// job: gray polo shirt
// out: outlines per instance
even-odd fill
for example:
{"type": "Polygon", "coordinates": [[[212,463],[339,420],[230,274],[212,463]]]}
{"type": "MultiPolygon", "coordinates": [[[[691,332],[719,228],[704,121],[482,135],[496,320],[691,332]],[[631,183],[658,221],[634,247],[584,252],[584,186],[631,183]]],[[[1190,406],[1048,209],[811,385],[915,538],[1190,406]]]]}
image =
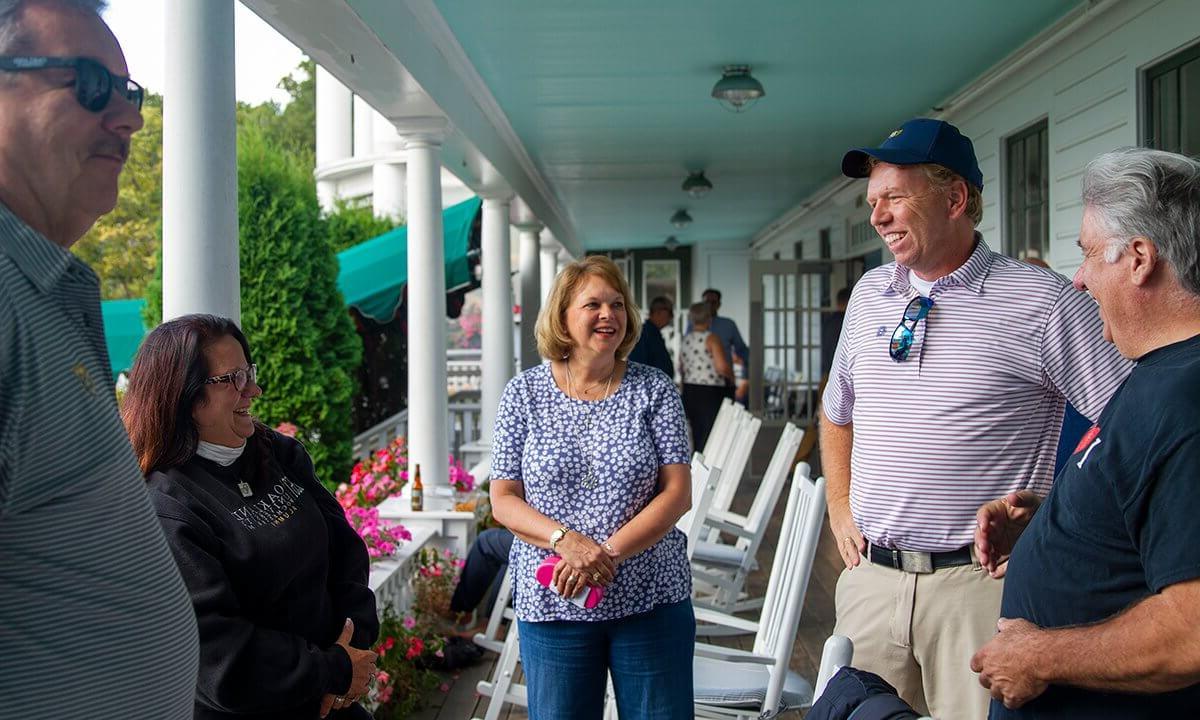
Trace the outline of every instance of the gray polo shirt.
{"type": "Polygon", "coordinates": [[[192,718],[198,663],[197,629],[191,602],[147,496],[143,479],[119,416],[105,343],[97,277],[83,262],[37,233],[0,204],[0,659],[0,714],[101,718],[192,718]]]}

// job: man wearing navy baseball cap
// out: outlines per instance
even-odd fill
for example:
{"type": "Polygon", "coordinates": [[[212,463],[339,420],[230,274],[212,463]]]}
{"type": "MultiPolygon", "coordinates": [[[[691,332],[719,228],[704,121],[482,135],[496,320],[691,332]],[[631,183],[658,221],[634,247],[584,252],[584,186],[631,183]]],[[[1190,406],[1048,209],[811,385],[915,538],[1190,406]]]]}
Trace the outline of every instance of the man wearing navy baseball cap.
{"type": "Polygon", "coordinates": [[[993,252],[975,228],[982,219],[983,178],[971,140],[948,122],[918,117],[891,131],[879,146],[852,149],[843,156],[843,174],[866,179],[870,221],[896,261],[870,271],[854,288],[823,400],[821,448],[831,527],[846,569],[838,580],[836,632],[854,641],[856,666],[882,675],[913,706],[938,718],[985,718],[989,698],[970,669],[971,656],[996,633],[1005,566],[986,572],[973,551],[976,510],[986,500],[1025,490],[1044,496],[1052,483],[1056,444],[1067,399],[1093,421],[1131,369],[1102,335],[1096,305],[1059,275],[993,252]]]}

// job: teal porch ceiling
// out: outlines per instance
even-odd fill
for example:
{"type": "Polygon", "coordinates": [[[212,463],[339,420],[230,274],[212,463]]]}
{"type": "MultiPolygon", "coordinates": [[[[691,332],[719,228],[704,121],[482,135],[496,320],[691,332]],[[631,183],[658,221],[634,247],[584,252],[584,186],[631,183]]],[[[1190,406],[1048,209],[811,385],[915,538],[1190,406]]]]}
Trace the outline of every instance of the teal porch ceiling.
{"type": "Polygon", "coordinates": [[[682,243],[741,243],[834,177],[846,148],[877,142],[905,118],[924,114],[1067,13],[1079,0],[800,0],[738,3],[697,0],[504,0],[434,0],[437,9],[495,98],[588,249],[655,246],[674,233],[682,243]],[[768,95],[744,114],[729,113],[708,95],[724,64],[749,63],[768,95]],[[716,188],[706,198],[691,199],[679,189],[688,170],[703,169],[716,188]],[[682,232],[670,226],[669,216],[683,206],[696,221],[682,232]]]}

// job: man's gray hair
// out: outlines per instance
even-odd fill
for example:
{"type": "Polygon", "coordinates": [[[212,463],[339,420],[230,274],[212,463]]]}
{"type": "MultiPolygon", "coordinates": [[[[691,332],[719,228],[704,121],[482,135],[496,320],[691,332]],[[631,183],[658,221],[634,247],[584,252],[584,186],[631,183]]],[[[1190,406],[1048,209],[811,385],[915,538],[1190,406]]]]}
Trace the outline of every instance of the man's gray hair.
{"type": "Polygon", "coordinates": [[[689,308],[689,319],[693,325],[706,325],[711,322],[712,314],[706,302],[698,302],[693,304],[689,308]]]}
{"type": "Polygon", "coordinates": [[[1183,288],[1193,295],[1200,296],[1200,162],[1179,154],[1127,146],[1101,155],[1086,165],[1082,182],[1082,197],[1085,208],[1090,208],[1109,235],[1104,257],[1107,262],[1115,262],[1135,237],[1145,237],[1154,243],[1160,255],[1173,269],[1183,288]]]}
{"type": "MultiPolygon", "coordinates": [[[[24,6],[32,4],[50,4],[50,0],[0,0],[0,55],[9,55],[28,51],[29,40],[20,24],[20,13],[24,6]]],[[[107,6],[107,0],[51,0],[56,3],[79,12],[93,14],[99,18],[107,6]]]]}

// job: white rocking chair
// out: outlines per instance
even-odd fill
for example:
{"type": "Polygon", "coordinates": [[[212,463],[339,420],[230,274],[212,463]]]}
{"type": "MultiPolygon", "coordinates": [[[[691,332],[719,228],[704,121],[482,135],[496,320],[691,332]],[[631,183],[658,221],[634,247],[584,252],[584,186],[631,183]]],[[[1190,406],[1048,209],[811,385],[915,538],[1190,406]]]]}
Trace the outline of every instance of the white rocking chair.
{"type": "Polygon", "coordinates": [[[814,696],[813,686],[789,669],[789,665],[825,512],[824,477],[810,482],[806,465],[797,466],[793,479],[760,620],[756,622],[700,608],[696,612],[698,621],[736,626],[756,634],[753,649],[746,651],[698,643],[694,660],[696,712],[698,717],[743,718],[773,717],[783,711],[811,706],[814,696]]]}
{"type": "MultiPolygon", "coordinates": [[[[738,612],[760,608],[764,599],[747,597],[744,588],[747,577],[757,566],[756,555],[770,521],[803,436],[803,432],[789,422],[784,428],[748,513],[744,516],[716,507],[715,497],[704,523],[711,529],[708,540],[698,543],[693,555],[693,577],[696,582],[696,605],[729,612],[738,612]],[[718,542],[722,532],[737,538],[733,544],[718,542]]],[[[810,466],[801,462],[797,467],[807,476],[810,466]]]]}

